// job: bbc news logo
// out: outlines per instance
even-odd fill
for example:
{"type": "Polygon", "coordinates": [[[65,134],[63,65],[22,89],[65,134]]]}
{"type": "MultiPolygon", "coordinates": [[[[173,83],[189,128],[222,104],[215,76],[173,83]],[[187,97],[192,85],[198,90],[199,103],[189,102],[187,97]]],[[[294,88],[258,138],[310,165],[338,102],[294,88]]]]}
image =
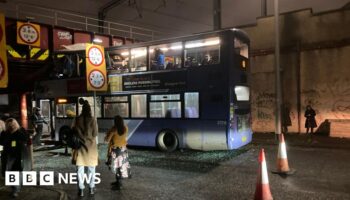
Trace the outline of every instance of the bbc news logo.
{"type": "MultiPolygon", "coordinates": [[[[55,180],[54,176],[56,174],[52,171],[43,171],[39,172],[39,177],[36,171],[25,171],[21,172],[17,171],[6,171],[5,176],[5,185],[8,186],[16,186],[20,185],[27,186],[34,186],[38,185],[45,186],[51,186],[55,185],[55,180]]],[[[80,176],[79,177],[77,173],[57,173],[57,183],[60,184],[77,184],[79,179],[79,182],[90,184],[91,181],[93,181],[91,174],[87,175],[87,174],[80,176]]],[[[94,184],[98,184],[101,182],[100,173],[95,173],[94,176],[94,184]]]]}

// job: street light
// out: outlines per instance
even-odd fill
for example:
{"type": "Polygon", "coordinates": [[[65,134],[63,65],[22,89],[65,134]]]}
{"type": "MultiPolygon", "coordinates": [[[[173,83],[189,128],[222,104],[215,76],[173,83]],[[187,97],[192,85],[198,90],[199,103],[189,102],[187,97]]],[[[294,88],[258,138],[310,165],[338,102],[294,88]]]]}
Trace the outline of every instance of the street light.
{"type": "Polygon", "coordinates": [[[98,38],[94,38],[93,41],[93,43],[97,44],[101,44],[103,42],[102,39],[98,38]]]}
{"type": "Polygon", "coordinates": [[[282,95],[281,86],[280,67],[280,49],[279,20],[279,0],[274,0],[274,7],[275,27],[275,64],[276,80],[275,84],[276,94],[276,113],[275,130],[275,134],[281,134],[281,115],[282,95]]]}

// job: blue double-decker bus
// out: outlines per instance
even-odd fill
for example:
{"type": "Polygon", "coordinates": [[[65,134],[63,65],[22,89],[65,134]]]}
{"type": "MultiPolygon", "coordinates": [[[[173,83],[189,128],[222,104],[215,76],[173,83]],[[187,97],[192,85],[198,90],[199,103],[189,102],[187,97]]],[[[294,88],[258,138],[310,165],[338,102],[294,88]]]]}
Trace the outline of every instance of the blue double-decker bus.
{"type": "Polygon", "coordinates": [[[225,30],[195,34],[188,36],[109,48],[105,49],[108,77],[108,92],[98,92],[94,94],[86,91],[85,75],[57,80],[49,80],[38,83],[40,90],[36,90],[36,97],[44,101],[51,101],[56,139],[59,140],[67,127],[72,123],[72,119],[80,112],[79,97],[88,100],[94,107],[94,114],[98,121],[101,141],[105,132],[113,125],[113,116],[118,115],[123,117],[129,128],[128,139],[128,145],[139,146],[157,147],[165,151],[172,151],[178,148],[185,148],[203,150],[228,150],[238,148],[249,143],[252,138],[250,98],[248,81],[249,61],[249,38],[243,31],[236,29],[225,30]]]}

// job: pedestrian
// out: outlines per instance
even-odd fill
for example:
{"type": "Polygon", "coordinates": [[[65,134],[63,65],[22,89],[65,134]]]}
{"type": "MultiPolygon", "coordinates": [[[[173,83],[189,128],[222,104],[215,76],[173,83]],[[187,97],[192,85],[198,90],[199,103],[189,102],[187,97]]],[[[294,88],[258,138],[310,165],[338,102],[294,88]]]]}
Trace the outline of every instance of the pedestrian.
{"type": "Polygon", "coordinates": [[[81,135],[80,136],[84,141],[84,146],[85,148],[73,149],[72,154],[72,158],[73,164],[75,164],[77,168],[78,180],[78,195],[82,197],[84,194],[85,185],[84,178],[87,175],[89,181],[89,194],[94,196],[95,190],[95,170],[98,163],[98,150],[97,145],[96,138],[98,134],[98,127],[96,119],[92,116],[90,104],[86,101],[83,102],[82,110],[81,114],[77,117],[75,119],[72,126],[79,130],[81,135]],[[87,167],[87,173],[85,176],[85,167],[87,167]]]}
{"type": "MultiPolygon", "coordinates": [[[[5,122],[2,120],[0,120],[0,140],[1,142],[1,138],[5,135],[5,130],[6,130],[5,126],[5,122]]],[[[5,156],[2,155],[1,158],[1,175],[4,176],[5,174],[6,169],[5,168],[5,162],[6,164],[5,156]]],[[[0,142],[0,153],[2,152],[3,148],[2,144],[0,142]]]]}
{"type": "Polygon", "coordinates": [[[42,136],[43,130],[43,124],[48,124],[44,119],[41,113],[41,109],[38,107],[34,107],[33,110],[32,123],[35,129],[36,134],[34,136],[33,141],[33,145],[41,145],[41,141],[40,141],[42,136]]]}
{"type": "Polygon", "coordinates": [[[154,58],[152,60],[152,64],[151,69],[154,70],[163,70],[165,66],[165,56],[163,52],[160,48],[155,48],[154,51],[154,58]]]}
{"type": "MultiPolygon", "coordinates": [[[[24,170],[25,164],[28,160],[25,156],[27,151],[27,147],[29,139],[28,135],[23,128],[21,128],[17,121],[13,118],[8,118],[5,123],[6,131],[1,134],[0,140],[0,144],[4,146],[3,154],[5,162],[3,167],[5,167],[5,171],[17,171],[21,172],[24,170]]],[[[20,185],[16,186],[12,186],[12,191],[11,195],[14,197],[17,197],[20,190],[20,185]]]]}
{"type": "Polygon", "coordinates": [[[112,182],[113,189],[120,190],[122,186],[122,179],[130,177],[130,167],[128,159],[128,154],[126,144],[127,146],[127,141],[128,127],[124,123],[122,117],[118,115],[114,119],[114,124],[112,128],[108,131],[106,135],[105,140],[108,144],[107,160],[107,164],[111,170],[114,175],[115,173],[116,182],[112,182]]]}
{"type": "Polygon", "coordinates": [[[283,113],[282,117],[283,115],[282,122],[282,131],[284,134],[288,133],[288,126],[291,126],[292,124],[291,118],[290,115],[290,103],[286,103],[283,108],[282,115],[283,113]]]}
{"type": "Polygon", "coordinates": [[[307,105],[306,108],[305,113],[304,115],[306,119],[305,123],[306,133],[309,134],[309,130],[311,130],[310,135],[310,139],[312,140],[313,129],[318,126],[317,125],[315,118],[316,114],[316,113],[310,105],[307,105]]]}

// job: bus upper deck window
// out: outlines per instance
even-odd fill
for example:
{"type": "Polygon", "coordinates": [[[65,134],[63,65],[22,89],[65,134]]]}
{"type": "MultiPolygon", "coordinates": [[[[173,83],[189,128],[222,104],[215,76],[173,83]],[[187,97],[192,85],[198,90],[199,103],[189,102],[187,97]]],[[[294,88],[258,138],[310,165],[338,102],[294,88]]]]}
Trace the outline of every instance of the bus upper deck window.
{"type": "Polygon", "coordinates": [[[154,46],[150,46],[149,50],[150,64],[150,69],[153,70],[174,69],[181,68],[182,58],[182,52],[183,46],[181,42],[175,42],[177,43],[163,44],[154,46]]]}
{"type": "Polygon", "coordinates": [[[129,50],[127,49],[123,49],[121,50],[110,52],[111,64],[107,69],[108,70],[111,72],[118,73],[125,73],[129,72],[129,50]]]}
{"type": "Polygon", "coordinates": [[[147,52],[146,47],[140,47],[142,48],[137,48],[131,49],[130,69],[131,72],[138,71],[146,71],[147,69],[147,57],[146,59],[147,52]]]}
{"type": "Polygon", "coordinates": [[[63,54],[55,54],[53,57],[53,65],[54,69],[50,72],[49,77],[54,79],[69,78],[83,76],[85,72],[84,71],[85,68],[81,66],[85,66],[84,59],[82,59],[78,52],[75,53],[63,54]],[[79,70],[77,70],[77,67],[79,67],[79,70]]]}
{"type": "Polygon", "coordinates": [[[205,39],[200,40],[188,41],[185,44],[185,67],[189,67],[207,65],[219,64],[220,62],[220,38],[218,37],[214,37],[205,39]]]}

